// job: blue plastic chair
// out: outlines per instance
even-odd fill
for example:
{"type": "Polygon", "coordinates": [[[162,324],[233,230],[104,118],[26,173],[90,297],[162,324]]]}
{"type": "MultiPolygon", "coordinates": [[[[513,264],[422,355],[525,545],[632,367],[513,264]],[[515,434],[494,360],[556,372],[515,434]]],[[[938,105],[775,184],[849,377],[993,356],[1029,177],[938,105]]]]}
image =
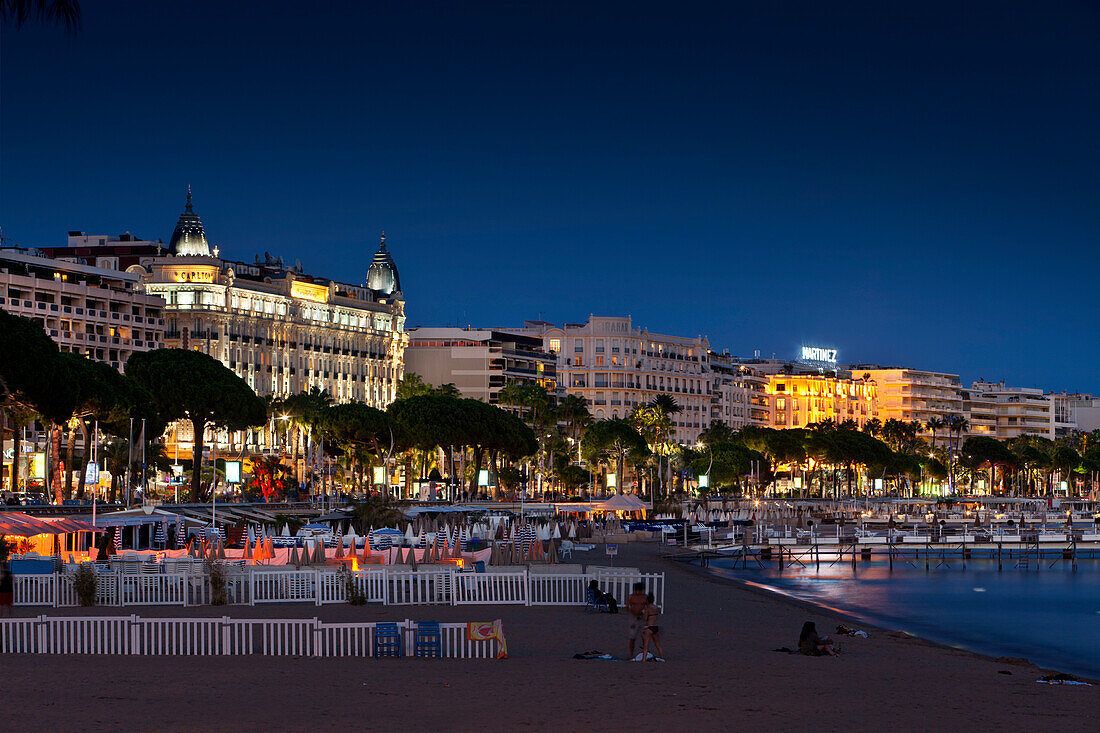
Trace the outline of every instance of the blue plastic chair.
{"type": "Polygon", "coordinates": [[[486,573],[485,565],[485,561],[474,561],[474,569],[475,573],[486,573]]]}
{"type": "Polygon", "coordinates": [[[585,612],[609,612],[610,610],[609,604],[605,601],[597,601],[595,591],[591,588],[586,588],[586,599],[585,612]]]}
{"type": "Polygon", "coordinates": [[[386,657],[403,657],[401,632],[396,623],[390,621],[385,623],[377,623],[375,629],[375,639],[374,654],[375,658],[386,657]]]}
{"type": "Polygon", "coordinates": [[[438,658],[442,657],[441,648],[441,630],[438,622],[418,622],[415,632],[415,657],[433,657],[438,658]]]}

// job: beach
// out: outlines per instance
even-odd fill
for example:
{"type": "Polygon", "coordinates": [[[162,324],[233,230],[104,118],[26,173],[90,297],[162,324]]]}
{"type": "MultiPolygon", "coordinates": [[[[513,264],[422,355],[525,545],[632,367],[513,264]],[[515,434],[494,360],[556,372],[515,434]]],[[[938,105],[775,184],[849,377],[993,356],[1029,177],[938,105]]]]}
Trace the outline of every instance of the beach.
{"type": "MultiPolygon", "coordinates": [[[[842,656],[814,658],[775,652],[776,647],[795,647],[802,622],[812,620],[828,634],[845,617],[724,582],[658,557],[656,545],[623,544],[615,564],[665,572],[667,612],[660,617],[666,663],[573,660],[572,655],[592,649],[627,656],[627,614],[590,614],[577,607],[474,606],[419,606],[399,607],[291,604],[261,607],[135,608],[126,610],[145,616],[319,617],[326,621],[395,620],[481,621],[502,618],[511,656],[505,661],[266,657],[151,657],[3,655],[5,705],[2,716],[10,729],[47,726],[72,730],[271,730],[300,729],[505,730],[525,729],[740,730],[761,726],[784,730],[835,730],[854,726],[905,731],[942,727],[969,730],[1020,729],[1095,730],[1100,687],[1054,686],[1035,682],[1048,671],[1024,662],[999,661],[875,628],[869,638],[842,638],[842,656]]],[[[120,609],[20,609],[16,615],[123,615],[120,609]]],[[[597,548],[577,561],[606,565],[597,548]]]]}

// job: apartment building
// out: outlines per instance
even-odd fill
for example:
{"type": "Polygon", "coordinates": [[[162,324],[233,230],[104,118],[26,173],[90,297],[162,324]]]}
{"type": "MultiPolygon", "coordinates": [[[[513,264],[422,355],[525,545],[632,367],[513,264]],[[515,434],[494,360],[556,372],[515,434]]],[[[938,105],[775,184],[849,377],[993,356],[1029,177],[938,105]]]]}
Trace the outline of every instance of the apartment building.
{"type": "Polygon", "coordinates": [[[62,351],[78,353],[121,370],[132,353],[163,347],[166,328],[163,298],[142,292],[138,274],[49,258],[34,250],[0,250],[0,306],[14,314],[31,318],[39,322],[62,351]]]}
{"type": "Polygon", "coordinates": [[[1024,435],[1036,435],[1051,439],[1055,437],[1054,399],[1040,388],[1027,388],[1007,387],[1004,382],[992,383],[978,381],[971,384],[970,393],[979,395],[981,400],[986,403],[992,403],[996,417],[996,437],[1002,439],[1011,439],[1024,435]]]}
{"type": "Polygon", "coordinates": [[[884,422],[890,419],[905,421],[915,421],[925,424],[932,418],[943,419],[951,415],[965,415],[960,379],[958,375],[923,370],[858,364],[850,367],[852,374],[875,382],[877,390],[875,410],[878,418],[884,422]]]}
{"type": "Polygon", "coordinates": [[[659,395],[671,396],[681,408],[681,412],[672,416],[674,442],[693,445],[710,422],[713,382],[709,362],[709,342],[704,336],[684,337],[652,333],[634,326],[630,317],[609,317],[592,315],[586,323],[568,323],[560,325],[530,320],[514,332],[541,337],[545,351],[557,354],[557,382],[563,391],[585,397],[596,420],[628,417],[634,407],[650,402],[659,395]]]}
{"type": "Polygon", "coordinates": [[[499,330],[450,327],[421,327],[408,331],[409,344],[405,351],[405,369],[407,373],[417,373],[425,382],[436,386],[451,383],[466,397],[497,405],[499,392],[509,381],[534,382],[548,389],[552,397],[557,391],[557,355],[544,351],[542,338],[499,330]]]}

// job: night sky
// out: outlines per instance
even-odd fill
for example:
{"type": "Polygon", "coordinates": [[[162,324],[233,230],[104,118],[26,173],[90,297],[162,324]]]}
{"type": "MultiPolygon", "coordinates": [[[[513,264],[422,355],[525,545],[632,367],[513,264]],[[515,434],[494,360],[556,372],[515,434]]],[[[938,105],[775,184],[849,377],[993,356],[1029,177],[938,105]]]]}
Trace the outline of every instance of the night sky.
{"type": "Polygon", "coordinates": [[[589,314],[626,315],[655,332],[708,336],[715,350],[792,357],[801,343],[836,347],[840,358],[941,370],[1023,386],[1100,391],[1096,298],[1100,225],[1100,11],[1087,2],[643,3],[124,2],[84,1],[80,32],[34,26],[0,31],[0,225],[9,244],[60,245],[69,229],[168,239],[190,183],[209,237],[227,257],[250,260],[265,249],[316,274],[362,283],[382,229],[401,271],[410,325],[519,325],[524,318],[582,322],[589,314]]]}

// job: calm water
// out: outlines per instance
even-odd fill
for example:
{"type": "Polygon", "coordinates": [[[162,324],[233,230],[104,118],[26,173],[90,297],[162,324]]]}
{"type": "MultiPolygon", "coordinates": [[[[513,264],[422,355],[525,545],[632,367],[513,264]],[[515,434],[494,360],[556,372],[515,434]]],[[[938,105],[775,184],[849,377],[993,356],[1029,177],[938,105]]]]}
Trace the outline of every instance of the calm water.
{"type": "MultiPolygon", "coordinates": [[[[903,630],[927,639],[996,656],[1024,657],[1047,668],[1100,679],[1100,559],[1079,561],[1076,573],[1062,560],[1049,569],[1050,559],[1042,563],[1040,570],[1014,568],[1015,561],[1007,561],[998,573],[996,561],[968,560],[964,571],[961,560],[926,572],[922,559],[916,568],[895,560],[892,572],[886,562],[859,562],[853,571],[852,562],[779,570],[775,561],[765,568],[735,569],[733,560],[712,561],[711,572],[730,578],[759,584],[807,601],[839,609],[880,627],[903,630]]],[[[797,629],[792,629],[792,642],[797,639],[797,629]]]]}

